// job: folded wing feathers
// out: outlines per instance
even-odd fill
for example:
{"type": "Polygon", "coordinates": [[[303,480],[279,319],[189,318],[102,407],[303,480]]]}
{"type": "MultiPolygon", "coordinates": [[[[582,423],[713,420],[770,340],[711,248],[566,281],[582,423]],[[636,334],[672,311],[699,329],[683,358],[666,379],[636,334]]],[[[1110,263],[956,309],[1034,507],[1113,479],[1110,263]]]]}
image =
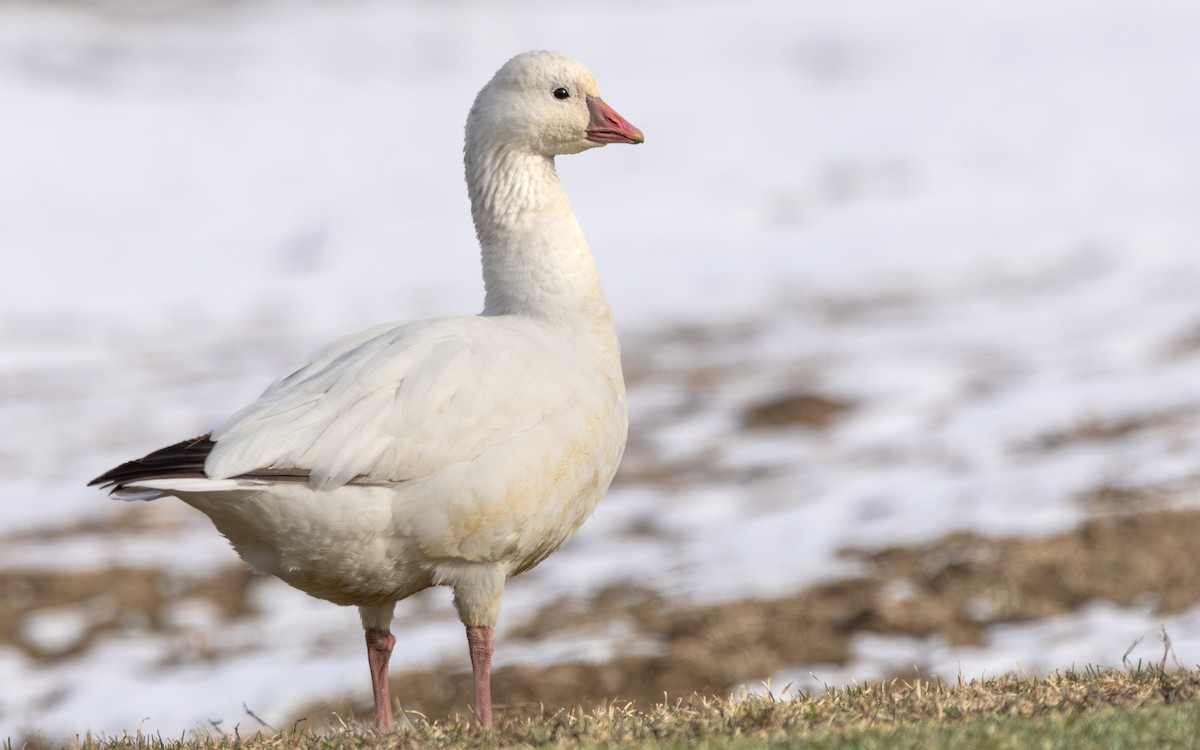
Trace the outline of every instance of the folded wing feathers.
{"type": "Polygon", "coordinates": [[[401,434],[388,426],[411,428],[413,420],[428,403],[428,394],[420,400],[400,392],[412,381],[442,378],[441,347],[410,341],[425,325],[397,325],[363,341],[361,335],[352,347],[339,347],[271,387],[259,401],[236,413],[212,433],[217,444],[207,466],[211,477],[233,477],[259,466],[301,466],[310,469],[313,484],[322,488],[336,487],[360,476],[397,481],[410,478],[410,467],[402,462],[385,467],[379,465],[381,457],[401,434]],[[402,404],[410,419],[394,419],[402,404]]]}
{"type": "Polygon", "coordinates": [[[583,374],[570,366],[570,358],[556,359],[552,368],[520,353],[530,337],[520,331],[472,318],[383,326],[346,338],[316,354],[311,362],[271,386],[259,400],[232,415],[208,435],[173,445],[111,470],[92,482],[119,487],[136,479],[195,478],[227,479],[250,478],[278,481],[309,481],[318,488],[332,488],[354,481],[403,481],[428,475],[454,463],[472,460],[489,448],[540,423],[542,411],[552,411],[570,401],[583,374]]]}

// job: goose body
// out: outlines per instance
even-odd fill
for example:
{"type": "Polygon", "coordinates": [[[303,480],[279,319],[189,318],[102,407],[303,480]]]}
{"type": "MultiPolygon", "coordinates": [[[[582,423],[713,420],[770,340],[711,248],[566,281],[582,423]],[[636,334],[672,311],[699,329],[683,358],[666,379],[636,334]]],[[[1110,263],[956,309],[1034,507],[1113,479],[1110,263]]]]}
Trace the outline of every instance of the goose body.
{"type": "Polygon", "coordinates": [[[581,64],[555,52],[531,52],[510,59],[479,94],[467,120],[465,162],[472,213],[481,248],[486,293],[483,314],[381,325],[336,341],[210,432],[114,468],[96,479],[119,496],[149,499],[173,495],[206,514],[247,564],[315,597],[359,608],[366,635],[375,699],[377,728],[394,728],[387,674],[392,643],[390,624],[396,602],[433,585],[450,586],[467,633],[475,680],[474,719],[482,726],[491,722],[489,673],[495,626],[506,579],[536,565],[562,546],[589,516],[615,476],[626,442],[627,420],[619,346],[596,266],[554,168],[554,157],[613,142],[641,143],[641,133],[600,100],[594,79],[581,64]]]}

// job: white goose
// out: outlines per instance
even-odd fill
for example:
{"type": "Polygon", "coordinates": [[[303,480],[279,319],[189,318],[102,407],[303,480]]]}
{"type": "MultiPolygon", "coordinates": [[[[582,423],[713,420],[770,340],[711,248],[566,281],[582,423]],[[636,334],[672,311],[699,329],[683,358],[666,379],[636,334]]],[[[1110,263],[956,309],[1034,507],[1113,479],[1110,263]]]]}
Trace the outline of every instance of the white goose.
{"type": "Polygon", "coordinates": [[[395,638],[389,630],[396,602],[430,586],[449,585],[466,630],[474,677],[474,722],[491,725],[490,666],[504,583],[508,577],[529,570],[563,545],[589,516],[614,477],[626,443],[627,413],[618,342],[597,269],[555,170],[554,157],[610,143],[642,143],[643,134],[602,101],[594,78],[578,61],[545,51],[521,54],[505,64],[477,96],[466,123],[465,166],[475,228],[481,247],[486,296],[483,314],[382,325],[335,342],[210,432],[121,465],[92,481],[128,498],[174,496],[205,513],[248,564],[318,598],[359,608],[366,637],[378,730],[394,729],[387,668],[395,638]]]}

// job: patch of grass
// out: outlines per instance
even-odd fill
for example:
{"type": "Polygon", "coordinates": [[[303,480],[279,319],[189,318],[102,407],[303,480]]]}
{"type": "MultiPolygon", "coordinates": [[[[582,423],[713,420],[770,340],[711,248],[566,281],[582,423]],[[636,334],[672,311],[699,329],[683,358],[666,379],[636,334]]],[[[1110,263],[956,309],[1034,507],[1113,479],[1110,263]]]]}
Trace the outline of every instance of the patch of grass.
{"type": "Polygon", "coordinates": [[[630,747],[645,748],[926,748],[1189,747],[1200,734],[1200,674],[1151,668],[1127,672],[1090,670],[1063,673],[1039,680],[1011,676],[951,685],[921,680],[892,680],[787,700],[769,696],[737,700],[696,697],[639,709],[630,704],[606,703],[590,710],[576,708],[516,718],[500,718],[493,732],[475,734],[464,719],[430,723],[416,716],[411,725],[393,736],[380,736],[358,724],[342,724],[340,731],[322,735],[304,730],[250,736],[207,734],[189,741],[132,735],[110,738],[82,737],[68,743],[50,743],[36,739],[9,746],[38,750],[63,747],[85,750],[187,750],[305,748],[340,750],[344,748],[446,748],[630,747]]]}
{"type": "Polygon", "coordinates": [[[1200,737],[1200,705],[1192,703],[1182,706],[1163,706],[1151,708],[1074,713],[1038,718],[986,718],[955,724],[928,722],[889,729],[876,728],[822,733],[818,736],[772,738],[758,745],[732,738],[698,743],[697,748],[738,748],[749,747],[836,750],[843,748],[862,750],[961,750],[1025,750],[1029,748],[1074,750],[1081,748],[1192,748],[1200,737]]]}

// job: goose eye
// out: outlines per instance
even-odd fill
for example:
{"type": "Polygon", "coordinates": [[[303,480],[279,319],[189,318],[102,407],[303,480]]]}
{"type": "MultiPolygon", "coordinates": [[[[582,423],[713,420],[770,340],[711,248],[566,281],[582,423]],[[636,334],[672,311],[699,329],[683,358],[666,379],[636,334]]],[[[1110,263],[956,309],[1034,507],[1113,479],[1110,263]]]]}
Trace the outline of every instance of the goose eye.
{"type": "Polygon", "coordinates": [[[558,87],[552,92],[554,97],[560,100],[564,100],[570,97],[570,93],[567,89],[562,87],[558,87]]]}

